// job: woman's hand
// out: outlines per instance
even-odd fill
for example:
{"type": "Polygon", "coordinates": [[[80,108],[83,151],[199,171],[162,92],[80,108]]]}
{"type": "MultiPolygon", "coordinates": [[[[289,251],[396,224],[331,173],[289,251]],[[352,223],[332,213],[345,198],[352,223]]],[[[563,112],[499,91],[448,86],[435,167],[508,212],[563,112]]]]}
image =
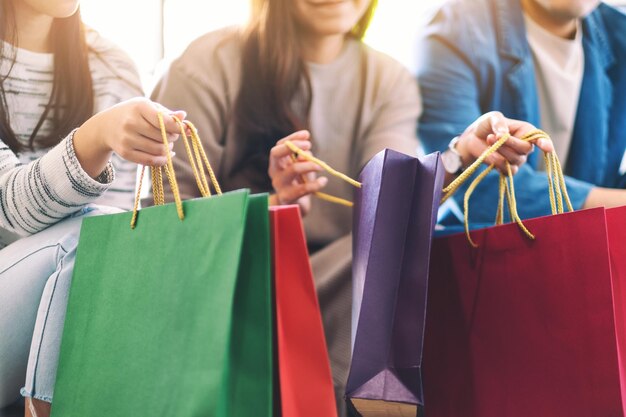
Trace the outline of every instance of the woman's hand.
{"type": "Polygon", "coordinates": [[[172,112],[158,104],[144,98],[134,98],[114,106],[95,115],[85,122],[75,133],[73,142],[76,155],[84,170],[95,179],[104,170],[113,152],[125,159],[142,165],[159,166],[165,165],[167,161],[157,114],[162,113],[171,148],[178,137],[179,128],[175,121],[173,115],[183,121],[187,114],[182,111],[172,112]]]}
{"type": "Polygon", "coordinates": [[[279,140],[270,152],[268,173],[271,179],[275,193],[270,199],[270,203],[274,205],[283,204],[299,204],[303,215],[309,212],[310,206],[310,195],[322,189],[329,180],[325,177],[316,177],[321,168],[317,164],[301,159],[294,161],[292,157],[293,153],[284,143],[289,140],[301,149],[310,153],[311,145],[309,131],[299,131],[279,140]]]}
{"type": "MultiPolygon", "coordinates": [[[[459,139],[456,145],[456,150],[460,153],[465,168],[474,162],[487,148],[495,143],[505,134],[510,134],[511,136],[498,151],[486,158],[485,163],[489,165],[493,164],[502,173],[507,173],[506,162],[510,163],[512,172],[516,173],[521,165],[525,163],[528,155],[534,150],[534,144],[518,139],[536,128],[530,123],[506,118],[499,112],[490,112],[482,116],[466,129],[459,139]]],[[[533,143],[546,153],[554,150],[552,142],[544,139],[540,139],[533,143]]]]}

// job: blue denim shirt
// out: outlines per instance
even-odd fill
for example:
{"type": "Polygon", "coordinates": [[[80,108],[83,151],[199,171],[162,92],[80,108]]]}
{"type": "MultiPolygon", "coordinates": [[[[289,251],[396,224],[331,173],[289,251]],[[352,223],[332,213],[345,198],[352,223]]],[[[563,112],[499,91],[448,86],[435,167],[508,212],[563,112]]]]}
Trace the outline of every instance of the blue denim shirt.
{"type": "MultiPolygon", "coordinates": [[[[424,104],[418,132],[426,151],[443,151],[453,136],[461,134],[466,127],[482,114],[494,110],[500,111],[508,117],[528,121],[540,127],[540,116],[533,60],[526,37],[525,26],[520,0],[452,0],[445,3],[431,18],[418,45],[418,76],[424,104]]],[[[584,20],[582,25],[585,67],[570,153],[567,161],[563,161],[569,193],[575,208],[581,208],[592,186],[625,188],[626,176],[619,172],[626,145],[626,15],[606,4],[602,4],[584,20]]],[[[535,170],[539,152],[535,152],[514,178],[519,212],[523,219],[550,214],[546,175],[535,170]]],[[[492,223],[495,218],[497,199],[497,173],[491,173],[475,191],[470,202],[470,222],[478,224],[492,223]]],[[[454,198],[462,202],[463,189],[454,198]]],[[[449,217],[444,223],[457,222],[449,217]]]]}

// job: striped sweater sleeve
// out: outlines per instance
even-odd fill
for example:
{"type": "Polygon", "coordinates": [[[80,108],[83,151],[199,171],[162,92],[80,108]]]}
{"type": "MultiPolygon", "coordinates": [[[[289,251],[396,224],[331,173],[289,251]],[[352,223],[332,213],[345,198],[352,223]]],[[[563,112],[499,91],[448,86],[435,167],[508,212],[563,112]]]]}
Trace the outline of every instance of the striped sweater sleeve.
{"type": "MultiPolygon", "coordinates": [[[[113,43],[102,37],[96,31],[90,31],[87,36],[91,50],[90,57],[90,66],[92,74],[96,112],[104,110],[125,100],[135,97],[144,95],[142,90],[141,83],[135,64],[127,54],[113,43]]],[[[111,160],[115,169],[116,177],[115,181],[104,195],[94,202],[96,204],[115,207],[127,210],[132,209],[134,201],[137,176],[137,165],[118,156],[114,153],[111,160]]]]}
{"type": "Polygon", "coordinates": [[[97,180],[92,179],[83,169],[74,152],[73,132],[56,146],[40,158],[26,165],[21,164],[16,155],[0,140],[0,228],[13,234],[24,236],[30,235],[42,230],[75,212],[104,193],[114,179],[114,171],[110,163],[97,180]]]}

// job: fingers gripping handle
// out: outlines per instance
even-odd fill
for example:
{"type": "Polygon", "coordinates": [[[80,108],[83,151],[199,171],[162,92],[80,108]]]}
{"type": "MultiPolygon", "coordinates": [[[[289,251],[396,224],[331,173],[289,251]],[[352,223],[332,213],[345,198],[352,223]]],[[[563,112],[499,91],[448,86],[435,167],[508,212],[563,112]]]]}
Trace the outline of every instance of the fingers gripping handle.
{"type": "MultiPolygon", "coordinates": [[[[548,188],[552,214],[564,213],[564,201],[569,211],[574,211],[568,194],[561,165],[556,152],[544,154],[544,158],[549,187],[548,188]]],[[[535,239],[534,235],[525,227],[518,213],[512,171],[509,163],[507,163],[507,174],[500,174],[499,199],[496,218],[496,224],[501,224],[504,219],[504,206],[505,196],[511,219],[517,223],[520,229],[529,239],[535,239]]],[[[511,135],[505,134],[497,142],[483,152],[477,160],[443,190],[444,196],[441,202],[445,202],[449,198],[475,173],[487,157],[495,152],[509,139],[511,135]]],[[[466,236],[470,244],[474,247],[479,246],[472,240],[469,230],[469,198],[479,184],[494,168],[493,164],[476,177],[468,187],[464,196],[464,220],[466,236]]],[[[537,129],[530,132],[523,136],[521,140],[529,142],[550,138],[545,132],[537,129]]]]}
{"type": "MultiPolygon", "coordinates": [[[[196,182],[202,196],[207,197],[211,195],[209,184],[205,174],[205,167],[208,172],[213,186],[217,194],[222,194],[218,181],[205,152],[195,126],[189,121],[182,121],[176,117],[172,116],[180,129],[180,134],[183,140],[196,182]],[[190,133],[191,138],[187,134],[187,129],[190,133]],[[188,144],[191,139],[191,145],[188,144]]],[[[165,205],[163,177],[162,171],[164,170],[173,193],[178,216],[182,221],[184,217],[184,212],[179,190],[172,162],[172,157],[162,112],[157,115],[164,148],[166,152],[167,164],[163,167],[150,167],[154,202],[155,205],[165,205]]],[[[146,166],[142,167],[131,220],[131,230],[136,226],[140,196],[146,166]]]]}
{"type": "MultiPolygon", "coordinates": [[[[334,176],[341,179],[357,188],[361,188],[362,184],[359,182],[336,170],[331,167],[323,161],[310,155],[298,147],[290,141],[286,141],[285,144],[293,153],[308,161],[316,164],[325,170],[325,171],[334,176]]],[[[353,203],[347,200],[324,193],[320,192],[315,192],[314,195],[319,198],[330,202],[347,206],[352,207],[353,203]]],[[[306,182],[306,178],[300,176],[301,181],[306,182]]],[[[295,160],[294,154],[291,158],[295,160]]]]}

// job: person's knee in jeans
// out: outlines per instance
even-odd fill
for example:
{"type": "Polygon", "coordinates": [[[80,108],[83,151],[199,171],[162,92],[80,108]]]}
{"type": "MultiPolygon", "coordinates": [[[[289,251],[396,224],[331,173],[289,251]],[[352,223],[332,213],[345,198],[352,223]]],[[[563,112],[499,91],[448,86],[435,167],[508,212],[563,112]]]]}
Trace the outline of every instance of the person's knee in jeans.
{"type": "MultiPolygon", "coordinates": [[[[6,368],[10,374],[16,374],[16,378],[4,381],[7,385],[2,390],[6,395],[0,393],[0,397],[5,398],[8,402],[12,401],[12,392],[19,396],[19,388],[24,382],[27,358],[26,384],[22,387],[22,394],[27,397],[27,405],[33,405],[29,398],[51,403],[64,320],[75,255],[80,233],[80,226],[84,217],[116,213],[121,210],[95,206],[87,206],[71,217],[37,234],[17,241],[1,251],[2,257],[0,264],[0,286],[4,283],[17,290],[21,288],[22,294],[13,294],[13,298],[21,300],[20,305],[8,311],[8,315],[15,313],[15,321],[5,316],[5,324],[0,323],[1,327],[11,326],[5,330],[15,333],[14,346],[6,346],[6,362],[1,358],[0,368],[6,368]],[[16,385],[13,389],[11,381],[16,385]]],[[[43,411],[38,414],[42,416],[47,415],[45,409],[50,407],[44,404],[43,411]]]]}
{"type": "MultiPolygon", "coordinates": [[[[38,401],[27,401],[27,404],[34,404],[35,409],[41,406],[40,401],[51,403],[53,396],[64,324],[76,253],[79,241],[78,236],[80,227],[71,234],[64,236],[62,254],[59,258],[58,270],[48,279],[40,303],[34,330],[26,375],[26,382],[21,391],[22,395],[38,401]]],[[[81,220],[86,217],[109,214],[119,213],[120,210],[108,207],[96,206],[88,206],[75,215],[81,220]]],[[[40,417],[46,415],[46,408],[44,403],[43,408],[39,413],[40,417]]]]}

